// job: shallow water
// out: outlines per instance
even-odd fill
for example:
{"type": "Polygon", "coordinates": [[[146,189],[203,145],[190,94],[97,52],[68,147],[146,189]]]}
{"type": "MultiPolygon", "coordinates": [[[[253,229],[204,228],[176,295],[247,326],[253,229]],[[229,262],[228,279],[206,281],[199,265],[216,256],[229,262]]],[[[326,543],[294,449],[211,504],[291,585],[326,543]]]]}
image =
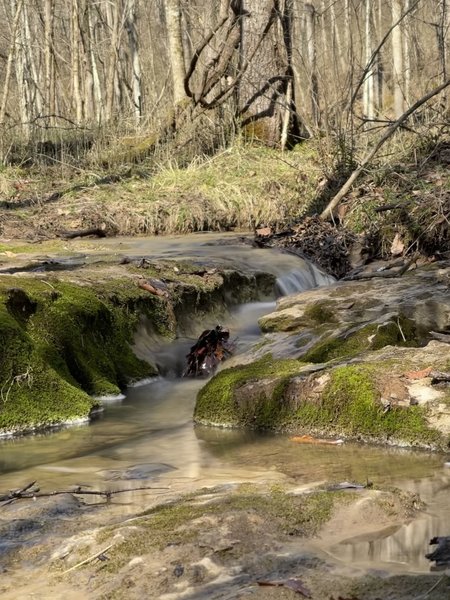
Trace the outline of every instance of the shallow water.
{"type": "MultiPolygon", "coordinates": [[[[376,485],[393,485],[418,493],[428,505],[426,513],[409,524],[369,539],[350,539],[328,550],[336,557],[356,563],[418,571],[430,570],[425,556],[431,536],[450,534],[450,470],[444,467],[445,458],[439,455],[393,448],[387,449],[351,444],[339,446],[315,446],[297,445],[284,436],[198,427],[193,427],[192,418],[196,394],[205,381],[176,378],[192,340],[181,339],[171,344],[145,345],[140,339],[140,351],[154,354],[167,375],[142,386],[129,388],[123,401],[105,402],[105,412],[94,422],[27,437],[1,440],[0,445],[0,492],[21,487],[36,479],[42,490],[65,489],[79,485],[102,489],[131,489],[147,483],[185,493],[201,486],[234,481],[294,482],[299,485],[334,481],[371,481],[376,485]]],[[[279,290],[293,291],[293,280],[298,289],[326,283],[328,279],[296,256],[229,245],[229,235],[220,246],[210,245],[218,236],[191,236],[170,241],[166,238],[122,240],[113,250],[118,255],[151,255],[155,257],[207,257],[211,262],[222,260],[226,256],[231,265],[254,270],[269,270],[280,278],[279,290]]],[[[238,349],[242,352],[261,337],[256,319],[274,308],[274,300],[237,307],[225,323],[238,338],[238,349]]],[[[112,242],[107,241],[90,253],[91,258],[113,253],[112,242]]],[[[132,504],[126,511],[137,511],[132,504]]]]}

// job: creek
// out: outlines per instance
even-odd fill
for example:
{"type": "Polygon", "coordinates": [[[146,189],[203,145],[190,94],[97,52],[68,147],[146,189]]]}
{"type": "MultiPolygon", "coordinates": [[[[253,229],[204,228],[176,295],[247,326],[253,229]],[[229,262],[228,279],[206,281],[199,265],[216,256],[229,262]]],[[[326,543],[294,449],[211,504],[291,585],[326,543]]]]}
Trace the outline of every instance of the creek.
{"type": "MultiPolygon", "coordinates": [[[[308,486],[325,482],[355,481],[365,483],[368,479],[376,485],[391,485],[419,494],[427,504],[426,511],[409,523],[365,537],[352,536],[335,546],[323,542],[327,552],[341,560],[387,570],[429,571],[429,562],[423,557],[429,550],[428,542],[434,535],[448,535],[447,524],[450,520],[450,470],[444,467],[445,459],[440,455],[395,448],[380,448],[347,443],[340,446],[296,445],[286,436],[251,432],[193,427],[192,417],[196,395],[205,380],[180,379],[184,358],[195,337],[193,333],[216,323],[203,321],[193,325],[187,336],[169,344],[149,338],[143,329],[136,336],[136,352],[156,362],[164,375],[128,389],[123,397],[104,400],[105,411],[92,422],[30,436],[0,440],[0,492],[21,487],[36,479],[42,491],[90,486],[94,489],[128,489],[148,485],[161,488],[134,495],[130,493],[112,509],[116,517],[135,513],[154,500],[192,491],[201,487],[240,481],[273,483],[288,482],[308,486]]],[[[223,322],[237,341],[238,352],[243,352],[258,341],[261,335],[257,323],[259,317],[273,310],[276,296],[330,283],[331,279],[297,256],[234,244],[232,236],[204,235],[170,238],[108,240],[81,246],[70,261],[101,261],[112,256],[144,256],[179,260],[270,272],[278,278],[274,297],[236,307],[223,322]]]]}

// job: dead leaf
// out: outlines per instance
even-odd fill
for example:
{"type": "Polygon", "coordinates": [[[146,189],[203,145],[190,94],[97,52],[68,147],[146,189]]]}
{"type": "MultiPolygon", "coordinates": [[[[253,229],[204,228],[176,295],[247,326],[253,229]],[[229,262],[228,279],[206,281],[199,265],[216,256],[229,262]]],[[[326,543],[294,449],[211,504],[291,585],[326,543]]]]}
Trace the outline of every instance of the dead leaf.
{"type": "Polygon", "coordinates": [[[432,370],[432,367],[429,367],[419,371],[413,371],[405,373],[405,376],[410,379],[421,379],[425,378],[429,376],[432,370]]]}
{"type": "Polygon", "coordinates": [[[259,581],[256,583],[260,586],[283,587],[290,589],[297,593],[298,593],[307,598],[312,598],[311,592],[306,587],[300,579],[296,578],[291,578],[286,580],[275,580],[271,581],[267,580],[259,581]]]}
{"type": "Polygon", "coordinates": [[[392,243],[391,248],[391,254],[394,256],[399,256],[403,254],[405,247],[404,243],[403,242],[399,233],[396,233],[396,234],[392,243]]]}
{"type": "Polygon", "coordinates": [[[267,236],[271,236],[272,234],[272,229],[269,227],[265,227],[263,228],[257,229],[255,233],[256,233],[256,235],[265,237],[267,236]]]}
{"type": "Polygon", "coordinates": [[[326,439],[316,438],[310,435],[305,435],[301,436],[295,436],[290,438],[290,440],[296,443],[305,444],[321,444],[336,445],[340,445],[344,443],[342,439],[334,440],[330,440],[326,439]]]}

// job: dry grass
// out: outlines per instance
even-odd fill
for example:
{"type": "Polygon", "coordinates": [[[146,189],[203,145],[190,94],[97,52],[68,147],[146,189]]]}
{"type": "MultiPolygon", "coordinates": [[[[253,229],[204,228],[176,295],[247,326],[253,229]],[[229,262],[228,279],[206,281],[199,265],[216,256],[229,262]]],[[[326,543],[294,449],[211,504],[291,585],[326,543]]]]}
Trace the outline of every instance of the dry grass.
{"type": "Polygon", "coordinates": [[[238,145],[211,158],[196,159],[183,169],[174,162],[168,161],[155,165],[155,174],[148,178],[134,177],[112,185],[100,186],[65,197],[65,204],[74,208],[89,204],[105,219],[110,221],[121,234],[152,234],[185,233],[194,231],[239,229],[250,230],[263,224],[282,225],[296,220],[304,213],[314,196],[321,173],[320,165],[314,150],[307,145],[287,154],[261,147],[243,146],[238,145]]]}

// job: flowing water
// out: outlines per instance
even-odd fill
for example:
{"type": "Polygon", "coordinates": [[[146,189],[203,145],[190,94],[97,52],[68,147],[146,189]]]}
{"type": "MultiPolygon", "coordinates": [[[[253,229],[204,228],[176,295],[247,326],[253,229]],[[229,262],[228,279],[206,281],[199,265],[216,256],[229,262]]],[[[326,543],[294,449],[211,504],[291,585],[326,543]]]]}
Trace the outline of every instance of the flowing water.
{"type": "MultiPolygon", "coordinates": [[[[128,389],[124,398],[105,402],[104,414],[91,423],[25,437],[0,440],[0,492],[21,487],[36,479],[42,490],[67,489],[77,485],[91,486],[95,489],[130,489],[147,484],[167,489],[149,491],[138,499],[131,495],[121,507],[121,513],[134,513],[153,497],[175,492],[188,492],[201,486],[239,481],[272,482],[294,481],[300,485],[332,481],[371,481],[377,485],[392,485],[419,493],[428,506],[427,511],[418,519],[393,531],[385,532],[366,539],[353,538],[328,549],[331,554],[358,563],[420,571],[430,570],[425,557],[430,537],[449,534],[450,512],[450,469],[445,469],[443,456],[397,449],[386,449],[350,444],[339,446],[306,446],[293,444],[287,436],[194,427],[192,417],[196,394],[205,381],[180,379],[177,375],[192,339],[180,339],[168,345],[147,340],[143,330],[138,336],[139,351],[161,365],[165,376],[128,389]]],[[[92,262],[116,255],[180,258],[253,270],[267,270],[279,278],[274,298],[241,306],[233,311],[224,323],[238,339],[238,351],[243,351],[259,339],[258,317],[274,309],[275,296],[330,283],[329,278],[298,257],[273,251],[259,250],[233,244],[233,238],[225,235],[217,245],[217,236],[197,236],[190,237],[123,240],[98,244],[83,260],[92,262]]],[[[215,323],[199,323],[200,330],[215,323]]]]}

